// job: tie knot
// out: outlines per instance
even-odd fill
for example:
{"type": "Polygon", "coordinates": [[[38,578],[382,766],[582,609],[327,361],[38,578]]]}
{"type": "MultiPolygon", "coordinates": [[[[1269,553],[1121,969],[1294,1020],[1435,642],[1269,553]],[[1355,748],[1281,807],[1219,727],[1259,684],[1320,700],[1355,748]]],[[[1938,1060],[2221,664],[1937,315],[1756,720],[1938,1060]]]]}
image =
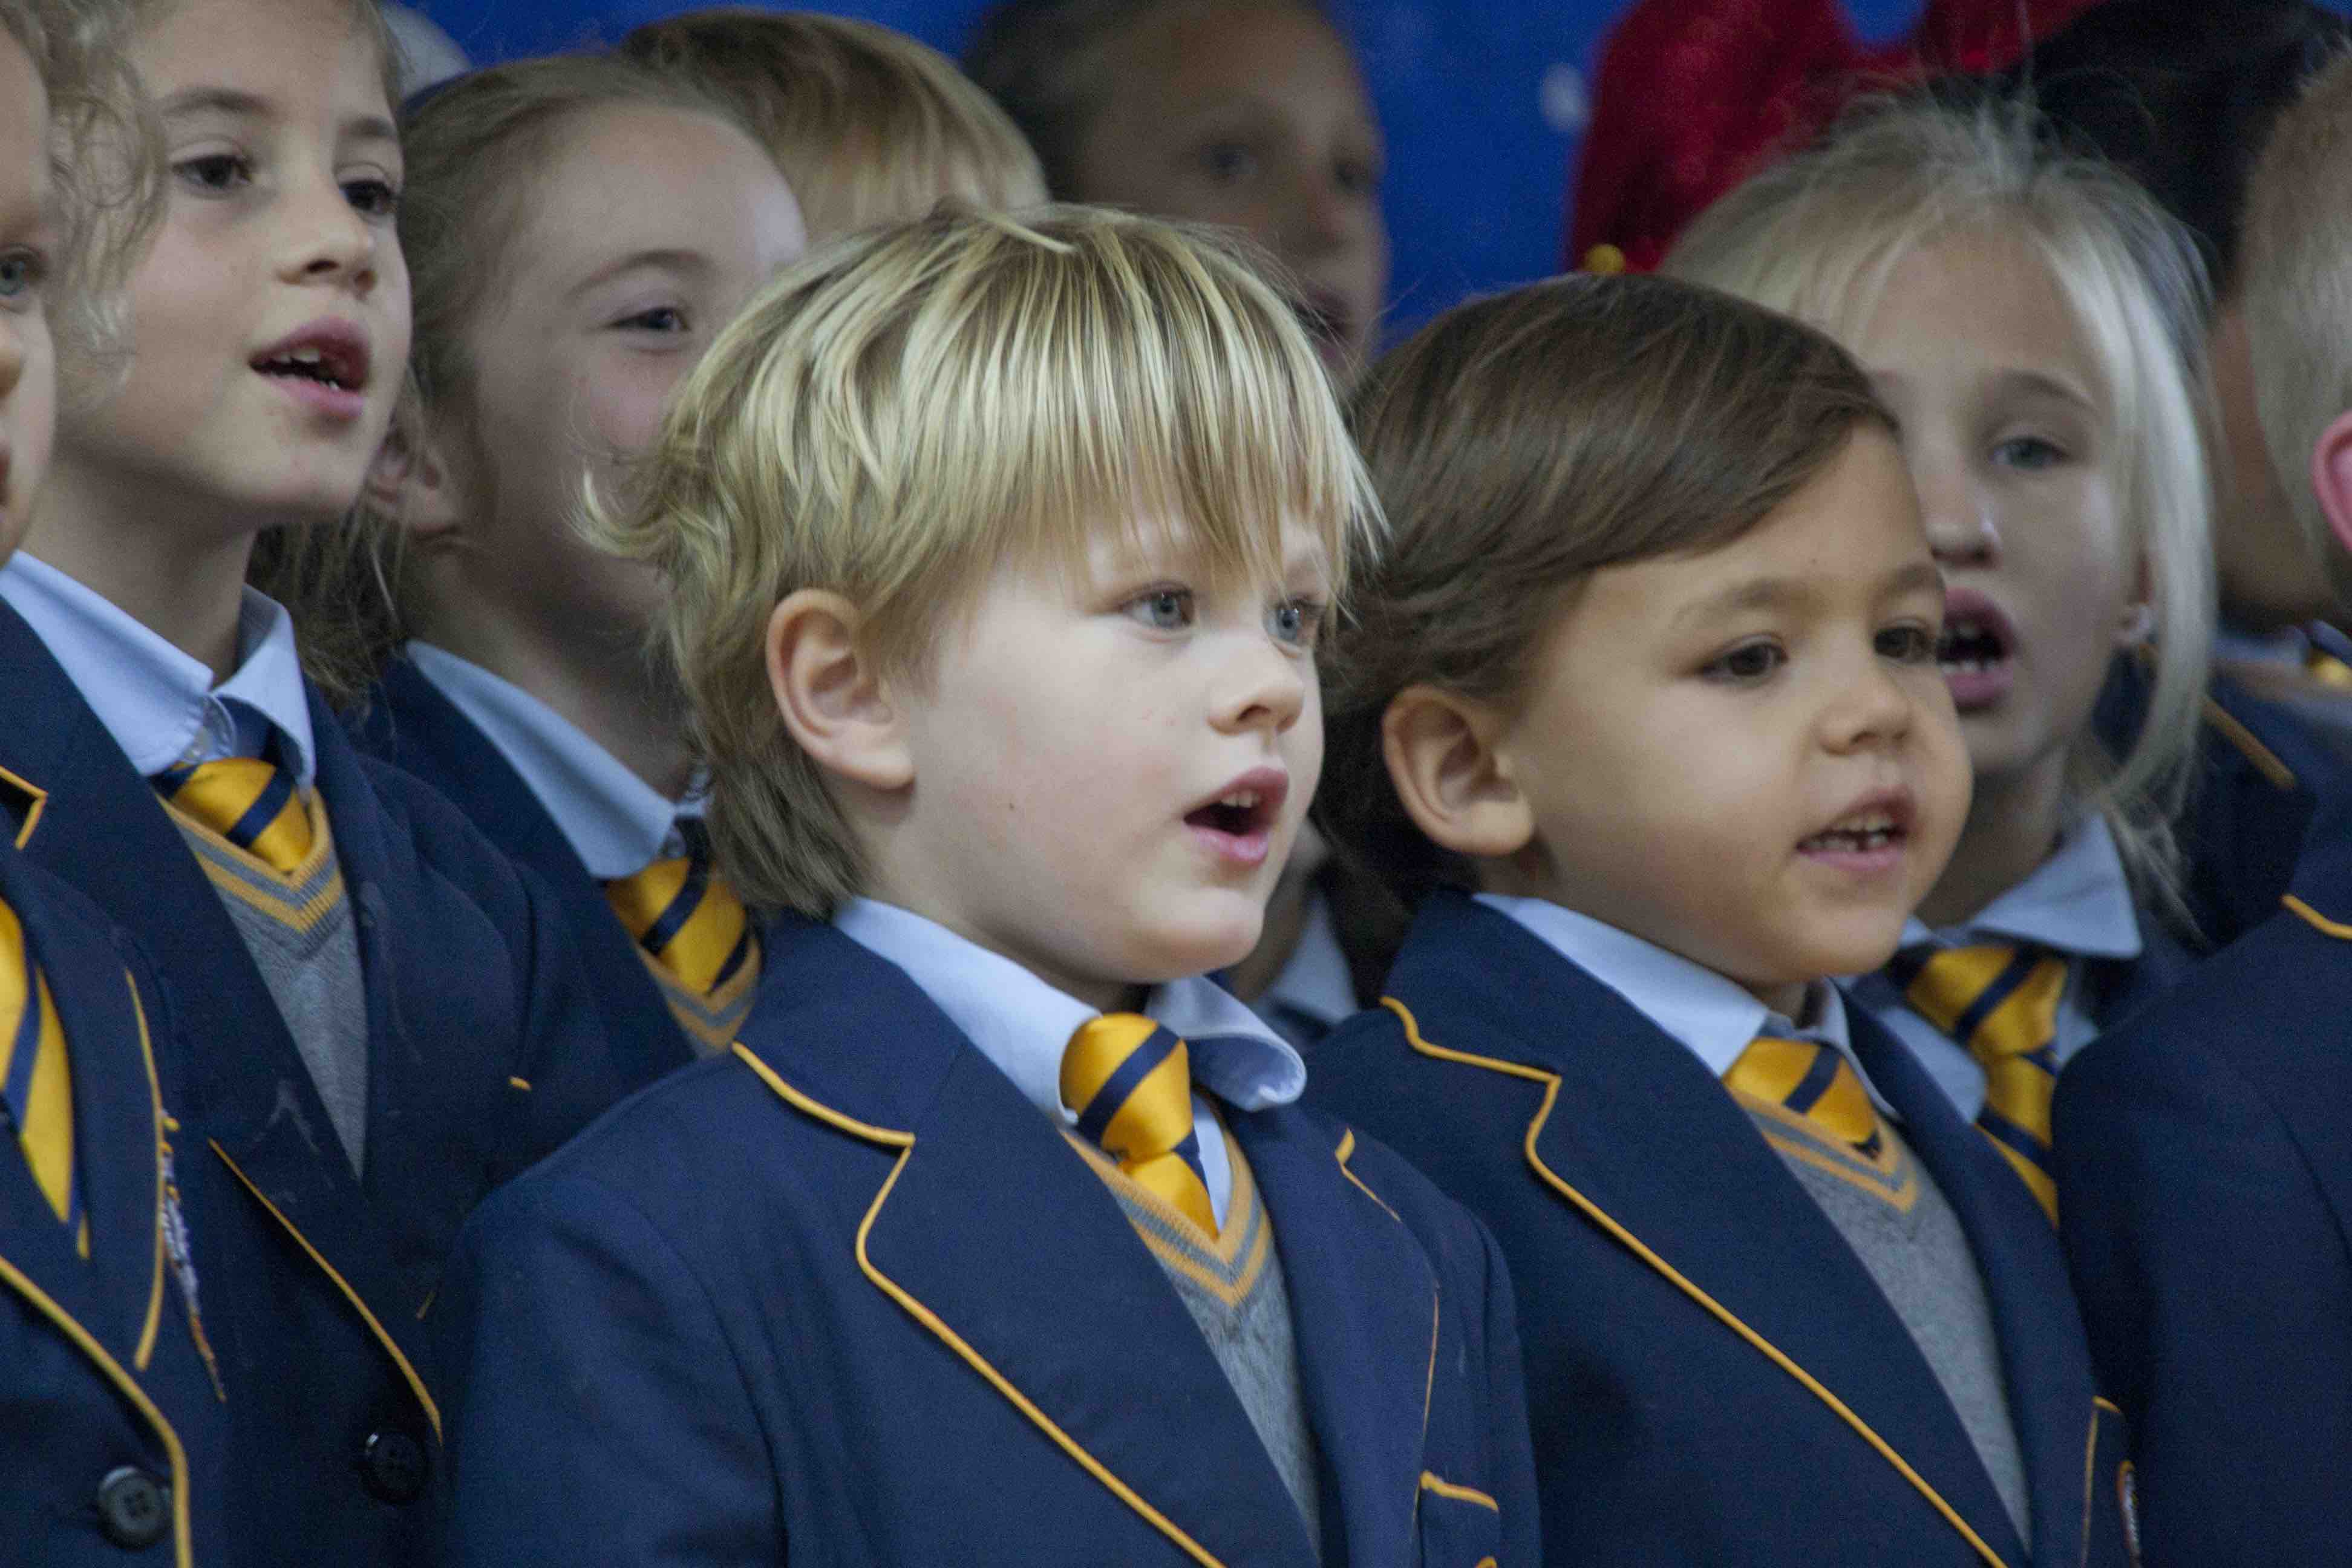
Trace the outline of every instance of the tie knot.
{"type": "Polygon", "coordinates": [[[307,859],[314,844],[310,820],[292,774],[271,761],[255,758],[234,757],[172,767],[154,776],[153,785],[170,805],[282,874],[290,874],[307,859]]]}
{"type": "Polygon", "coordinates": [[[1723,1078],[1732,1090],[1805,1117],[1848,1145],[1874,1154],[1880,1142],[1878,1119],[1858,1074],[1837,1049],[1816,1042],[1767,1036],[1753,1040],[1723,1078]]]}
{"type": "Polygon", "coordinates": [[[1188,1047],[1183,1040],[1146,1016],[1111,1013],[1088,1021],[1075,1031],[1063,1055],[1058,1084],[1064,1104],[1076,1113],[1078,1134],[1113,1156],[1123,1172],[1178,1208],[1208,1236],[1216,1236],[1217,1228],[1202,1171],[1192,1108],[1188,1047]]]}
{"type": "Polygon", "coordinates": [[[1899,957],[1893,972],[1908,1005],[1981,1061],[2028,1054],[2047,1046],[2054,1034],[2057,1008],[2066,981],[2066,961],[2060,955],[2026,944],[1984,943],[1946,949],[1918,948],[1899,957]]]}

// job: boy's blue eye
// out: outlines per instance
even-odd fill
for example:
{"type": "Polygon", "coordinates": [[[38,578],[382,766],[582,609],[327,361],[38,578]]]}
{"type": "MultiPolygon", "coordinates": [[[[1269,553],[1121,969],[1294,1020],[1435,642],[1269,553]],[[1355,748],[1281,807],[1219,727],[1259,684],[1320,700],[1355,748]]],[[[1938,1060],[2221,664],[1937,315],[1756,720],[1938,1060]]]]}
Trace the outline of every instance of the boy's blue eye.
{"type": "Polygon", "coordinates": [[[397,216],[401,194],[388,181],[368,178],[345,182],[341,187],[347,200],[355,211],[371,217],[392,218],[397,216]]]}
{"type": "Polygon", "coordinates": [[[172,166],[172,172],[183,185],[205,194],[223,194],[241,187],[250,183],[254,172],[249,160],[239,154],[223,153],[204,154],[182,160],[172,166]]]}
{"type": "Polygon", "coordinates": [[[2002,467],[2026,472],[2041,471],[2066,460],[2067,454],[2054,444],[2035,437],[2019,437],[2000,443],[1993,450],[1993,459],[2002,467]]]}
{"type": "Polygon", "coordinates": [[[0,303],[19,310],[28,303],[47,276],[46,259],[37,252],[27,249],[16,249],[0,255],[0,303]]]}
{"type": "Polygon", "coordinates": [[[1139,595],[1123,606],[1123,612],[1132,618],[1156,630],[1179,630],[1191,626],[1195,618],[1194,596],[1191,590],[1179,588],[1160,588],[1139,595]]]}
{"type": "Polygon", "coordinates": [[[1759,641],[1741,645],[1719,656],[1706,666],[1702,673],[1711,679],[1736,683],[1749,683],[1762,680],[1776,672],[1786,660],[1786,654],[1778,645],[1768,641],[1759,641]]]}
{"type": "Polygon", "coordinates": [[[1884,628],[1876,635],[1875,643],[1879,656],[1905,664],[1921,664],[1935,661],[1937,645],[1937,636],[1925,626],[1907,625],[1884,628]]]}
{"type": "Polygon", "coordinates": [[[1267,616],[1267,631],[1278,642],[1303,648],[1311,648],[1318,638],[1327,607],[1321,600],[1307,597],[1287,599],[1272,607],[1267,616]]]}

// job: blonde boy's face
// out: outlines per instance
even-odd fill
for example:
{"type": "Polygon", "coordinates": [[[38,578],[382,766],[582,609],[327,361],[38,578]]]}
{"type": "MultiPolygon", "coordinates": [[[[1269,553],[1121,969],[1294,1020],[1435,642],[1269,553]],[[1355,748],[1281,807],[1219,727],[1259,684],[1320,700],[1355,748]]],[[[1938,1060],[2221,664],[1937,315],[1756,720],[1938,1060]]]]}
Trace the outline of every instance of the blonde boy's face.
{"type": "Polygon", "coordinates": [[[170,172],[167,216],[129,289],[133,358],[125,384],[101,408],[68,422],[62,449],[138,495],[159,514],[240,533],[262,524],[329,519],[351,506],[389,420],[409,347],[409,287],[394,226],[402,166],[373,41],[345,0],[180,0],[136,35],[130,52],[162,112],[170,172]]]}
{"type": "Polygon", "coordinates": [[[1831,467],[1747,534],[1719,549],[1603,568],[1582,589],[1544,650],[1528,701],[1496,744],[1496,762],[1524,791],[1536,823],[1534,843],[1488,878],[1497,890],[1540,895],[1727,974],[1780,1010],[1793,1011],[1808,981],[1876,969],[1891,954],[1906,919],[1944,868],[1967,807],[1970,779],[1950,700],[1935,660],[1943,592],[1897,449],[1884,434],[1861,431],[1831,467]]]}
{"type": "Polygon", "coordinates": [[[0,561],[12,554],[25,534],[32,498],[39,488],[49,455],[56,409],[56,372],[45,306],[57,279],[47,275],[55,261],[47,174],[47,108],[45,90],[29,58],[11,38],[0,33],[0,561]]]}
{"type": "Polygon", "coordinates": [[[1312,645],[1328,593],[1321,548],[1307,531],[1286,527],[1283,580],[1236,584],[1213,574],[1192,551],[1163,542],[1128,547],[1106,531],[1079,571],[1005,565],[980,593],[967,620],[941,638],[921,687],[903,694],[914,781],[876,866],[875,896],[906,906],[1020,963],[1064,991],[1108,1009],[1130,1003],[1133,987],[1204,973],[1238,960],[1256,942],[1265,903],[1318,780],[1323,741],[1312,645]]]}

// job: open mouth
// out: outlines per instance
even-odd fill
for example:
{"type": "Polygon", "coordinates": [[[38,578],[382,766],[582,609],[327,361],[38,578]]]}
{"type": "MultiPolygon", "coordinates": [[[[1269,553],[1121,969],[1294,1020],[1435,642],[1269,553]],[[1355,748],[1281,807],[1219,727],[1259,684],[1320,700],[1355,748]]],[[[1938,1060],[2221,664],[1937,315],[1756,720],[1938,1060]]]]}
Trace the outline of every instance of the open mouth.
{"type": "Polygon", "coordinates": [[[1835,825],[1801,841],[1800,847],[1810,852],[1861,853],[1882,849],[1907,839],[1907,828],[1887,813],[1874,813],[1835,825]]]}
{"type": "Polygon", "coordinates": [[[1948,622],[1937,646],[1938,665],[1946,675],[1980,673],[2008,660],[2011,649],[2006,628],[1988,617],[1957,616],[1948,622]]]}
{"type": "Polygon", "coordinates": [[[1279,800],[1259,790],[1244,788],[1232,791],[1186,815],[1184,821],[1191,826],[1238,838],[1270,829],[1279,800]]]}
{"type": "Polygon", "coordinates": [[[365,389],[364,368],[348,353],[309,344],[288,353],[261,357],[252,362],[252,367],[264,375],[309,381],[341,391],[356,392],[365,389]]]}

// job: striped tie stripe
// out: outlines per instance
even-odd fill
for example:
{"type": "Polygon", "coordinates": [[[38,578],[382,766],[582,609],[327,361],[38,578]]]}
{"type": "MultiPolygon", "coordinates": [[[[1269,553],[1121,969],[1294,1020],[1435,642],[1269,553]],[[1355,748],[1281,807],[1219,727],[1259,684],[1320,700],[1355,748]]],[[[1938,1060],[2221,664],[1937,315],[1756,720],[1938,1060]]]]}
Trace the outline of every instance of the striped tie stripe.
{"type": "Polygon", "coordinates": [[[1976,1123],[2015,1171],[2054,1225],[2057,1215],[2053,1158],[2053,1103],[2059,1068],[2054,1048],[2057,1010],[2067,980],[2064,958],[2030,946],[1990,943],[1942,950],[1923,947],[1900,954],[1889,970],[1911,1007],[1972,1054],[1986,1073],[1986,1100],[1976,1123]]]}
{"type": "Polygon", "coordinates": [[[1058,1085],[1064,1103],[1078,1111],[1077,1132],[1113,1156],[1123,1173],[1174,1207],[1210,1238],[1219,1234],[1207,1188],[1193,1115],[1188,1047],[1181,1038],[1140,1014],[1110,1014],[1089,1021],[1074,1033],[1063,1057],[1058,1085]]]}
{"type": "Polygon", "coordinates": [[[76,1165],[70,1063],[62,1028],[47,984],[32,954],[23,927],[12,909],[0,902],[0,1102],[16,1128],[17,1141],[40,1191],[61,1223],[73,1232],[80,1256],[89,1257],[89,1231],[76,1165]]]}
{"type": "Polygon", "coordinates": [[[1814,1042],[1766,1036],[1754,1040],[1723,1077],[1727,1085],[1736,1091],[1783,1108],[1811,1121],[1864,1155],[1876,1156],[1882,1144],[1878,1118],[1858,1075],[1838,1050],[1814,1042]]]}
{"type": "Polygon", "coordinates": [[[604,885],[608,900],[638,943],[691,990],[705,994],[729,982],[749,959],[754,945],[749,915],[724,879],[715,875],[708,833],[701,822],[689,818],[677,824],[688,849],[687,856],[656,860],[634,876],[612,879],[604,885]]]}
{"type": "Polygon", "coordinates": [[[312,847],[311,821],[290,773],[268,760],[236,757],[173,766],[153,776],[153,784],[168,802],[282,874],[290,874],[306,861],[312,847]]]}

